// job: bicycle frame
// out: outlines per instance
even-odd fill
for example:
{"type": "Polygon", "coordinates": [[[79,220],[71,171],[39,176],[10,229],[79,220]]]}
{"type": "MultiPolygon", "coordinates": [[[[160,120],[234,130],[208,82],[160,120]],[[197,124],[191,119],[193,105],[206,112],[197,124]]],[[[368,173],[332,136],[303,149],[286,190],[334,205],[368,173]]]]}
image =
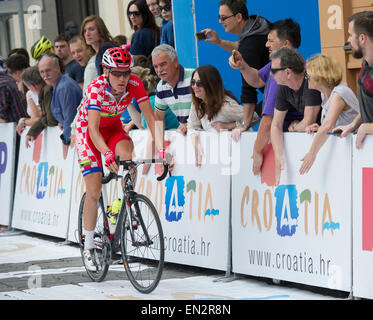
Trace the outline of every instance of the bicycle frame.
{"type": "MultiPolygon", "coordinates": [[[[154,243],[150,239],[147,229],[145,226],[142,216],[137,203],[135,203],[136,216],[143,230],[146,240],[143,242],[135,242],[134,234],[133,219],[130,208],[130,205],[137,193],[134,191],[134,187],[131,175],[128,167],[128,163],[116,161],[121,165],[124,166],[124,170],[128,170],[124,177],[110,172],[109,176],[103,179],[103,184],[107,183],[113,178],[119,178],[123,179],[124,184],[122,187],[122,191],[123,195],[121,207],[119,213],[118,212],[117,226],[113,235],[109,234],[109,238],[111,243],[112,253],[114,253],[119,250],[120,241],[120,237],[122,233],[123,224],[123,220],[127,211],[130,221],[129,225],[131,238],[134,246],[150,245],[154,243]]],[[[165,165],[165,169],[163,175],[157,179],[162,180],[167,174],[169,166],[165,165]]],[[[105,225],[107,225],[107,218],[105,214],[105,225]]],[[[139,165],[138,163],[136,167],[139,165]]]]}

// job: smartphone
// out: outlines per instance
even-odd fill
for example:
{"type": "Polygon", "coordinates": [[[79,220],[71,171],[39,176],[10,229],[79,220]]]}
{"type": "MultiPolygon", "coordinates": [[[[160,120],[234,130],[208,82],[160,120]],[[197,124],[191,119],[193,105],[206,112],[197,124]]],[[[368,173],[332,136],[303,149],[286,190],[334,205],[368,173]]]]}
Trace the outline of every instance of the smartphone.
{"type": "Polygon", "coordinates": [[[326,134],[331,135],[341,135],[342,131],[338,131],[334,132],[329,132],[326,134]]]}
{"type": "Polygon", "coordinates": [[[196,34],[197,40],[199,41],[207,39],[207,37],[205,33],[201,32],[197,33],[196,34]]]}
{"type": "Polygon", "coordinates": [[[236,59],[236,54],[231,55],[233,56],[233,60],[235,64],[237,62],[236,59]]]}

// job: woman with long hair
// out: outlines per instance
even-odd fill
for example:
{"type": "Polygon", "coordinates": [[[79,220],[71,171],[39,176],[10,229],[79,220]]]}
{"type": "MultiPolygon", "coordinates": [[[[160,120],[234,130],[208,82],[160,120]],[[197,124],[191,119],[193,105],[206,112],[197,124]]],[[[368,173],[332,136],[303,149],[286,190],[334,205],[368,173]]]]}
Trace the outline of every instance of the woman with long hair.
{"type": "Polygon", "coordinates": [[[143,55],[147,57],[151,55],[152,50],[159,44],[160,38],[160,29],[156,23],[153,15],[150,11],[147,5],[146,0],[133,0],[128,3],[127,9],[127,15],[131,28],[135,31],[132,36],[130,50],[131,55],[143,55]]]}
{"type": "MultiPolygon", "coordinates": [[[[203,152],[199,144],[198,131],[204,130],[209,131],[213,129],[219,132],[223,130],[231,130],[239,126],[243,118],[243,108],[233,94],[224,88],[222,79],[218,70],[214,67],[210,65],[204,65],[197,68],[193,73],[191,83],[192,103],[187,125],[188,131],[191,135],[196,155],[196,166],[200,166],[202,158],[203,152]]],[[[254,113],[251,126],[259,121],[258,115],[254,113]]]]}

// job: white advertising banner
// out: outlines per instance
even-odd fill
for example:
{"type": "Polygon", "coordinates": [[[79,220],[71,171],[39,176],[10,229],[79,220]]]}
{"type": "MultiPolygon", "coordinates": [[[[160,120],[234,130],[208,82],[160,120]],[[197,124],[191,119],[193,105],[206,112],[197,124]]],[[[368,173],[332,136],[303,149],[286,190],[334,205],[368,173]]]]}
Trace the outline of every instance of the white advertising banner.
{"type": "MultiPolygon", "coordinates": [[[[139,168],[136,191],[149,197],[155,205],[160,216],[164,233],[165,247],[165,261],[222,270],[226,270],[227,266],[229,214],[230,188],[230,148],[231,142],[230,133],[200,133],[200,143],[204,153],[201,167],[196,167],[194,149],[189,135],[185,137],[174,131],[166,131],[165,138],[167,149],[175,158],[175,166],[172,176],[160,182],[155,179],[161,174],[162,165],[153,165],[147,175],[142,175],[142,167],[139,168]]],[[[131,135],[135,145],[135,153],[138,158],[144,158],[147,135],[145,131],[135,130],[131,135]]]]}
{"type": "Polygon", "coordinates": [[[0,140],[0,204],[1,202],[0,211],[0,225],[8,226],[10,222],[10,217],[12,210],[14,181],[15,157],[16,136],[15,123],[1,123],[0,126],[1,135],[0,140]]]}
{"type": "Polygon", "coordinates": [[[362,148],[358,150],[355,148],[356,135],[353,139],[353,217],[353,295],[359,297],[373,299],[373,279],[371,275],[373,264],[373,159],[372,155],[373,141],[373,136],[367,135],[364,141],[362,148]]]}
{"type": "Polygon", "coordinates": [[[265,277],[345,291],[351,291],[351,249],[352,245],[351,222],[351,137],[341,139],[331,135],[320,151],[310,171],[305,175],[298,174],[302,159],[312,144],[313,136],[304,133],[292,134],[284,133],[284,153],[285,165],[279,185],[275,187],[275,167],[272,145],[267,146],[261,176],[254,176],[252,172],[252,161],[251,157],[256,133],[244,133],[240,143],[232,143],[232,158],[241,160],[232,167],[232,210],[233,272],[265,277]]]}
{"type": "Polygon", "coordinates": [[[15,196],[12,226],[15,228],[21,229],[62,238],[66,238],[69,218],[74,153],[71,148],[64,159],[62,143],[60,138],[61,130],[57,127],[48,127],[29,148],[25,148],[25,134],[21,138],[15,196]]]}

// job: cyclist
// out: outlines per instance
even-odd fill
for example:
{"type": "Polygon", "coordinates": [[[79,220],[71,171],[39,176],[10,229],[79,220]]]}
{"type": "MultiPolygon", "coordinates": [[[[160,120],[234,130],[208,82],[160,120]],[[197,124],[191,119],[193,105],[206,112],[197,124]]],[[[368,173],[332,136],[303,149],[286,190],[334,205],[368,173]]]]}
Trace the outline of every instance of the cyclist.
{"type": "MultiPolygon", "coordinates": [[[[86,189],[86,197],[83,210],[83,222],[85,239],[83,255],[85,264],[90,271],[98,271],[94,241],[94,231],[97,219],[97,205],[101,192],[102,165],[101,154],[104,154],[104,164],[111,172],[117,172],[119,168],[114,159],[117,154],[121,160],[131,160],[134,147],[131,139],[124,130],[120,119],[121,115],[133,98],[137,101],[142,112],[149,124],[149,128],[154,139],[161,136],[160,129],[156,128],[154,114],[144,87],[140,79],[130,73],[132,58],[128,50],[118,47],[107,49],[103,56],[102,63],[104,74],[92,81],[86,90],[78,112],[78,118],[76,122],[76,146],[81,170],[84,178],[86,189]]],[[[157,138],[156,143],[164,159],[165,154],[161,141],[159,146],[157,138]]]]}

